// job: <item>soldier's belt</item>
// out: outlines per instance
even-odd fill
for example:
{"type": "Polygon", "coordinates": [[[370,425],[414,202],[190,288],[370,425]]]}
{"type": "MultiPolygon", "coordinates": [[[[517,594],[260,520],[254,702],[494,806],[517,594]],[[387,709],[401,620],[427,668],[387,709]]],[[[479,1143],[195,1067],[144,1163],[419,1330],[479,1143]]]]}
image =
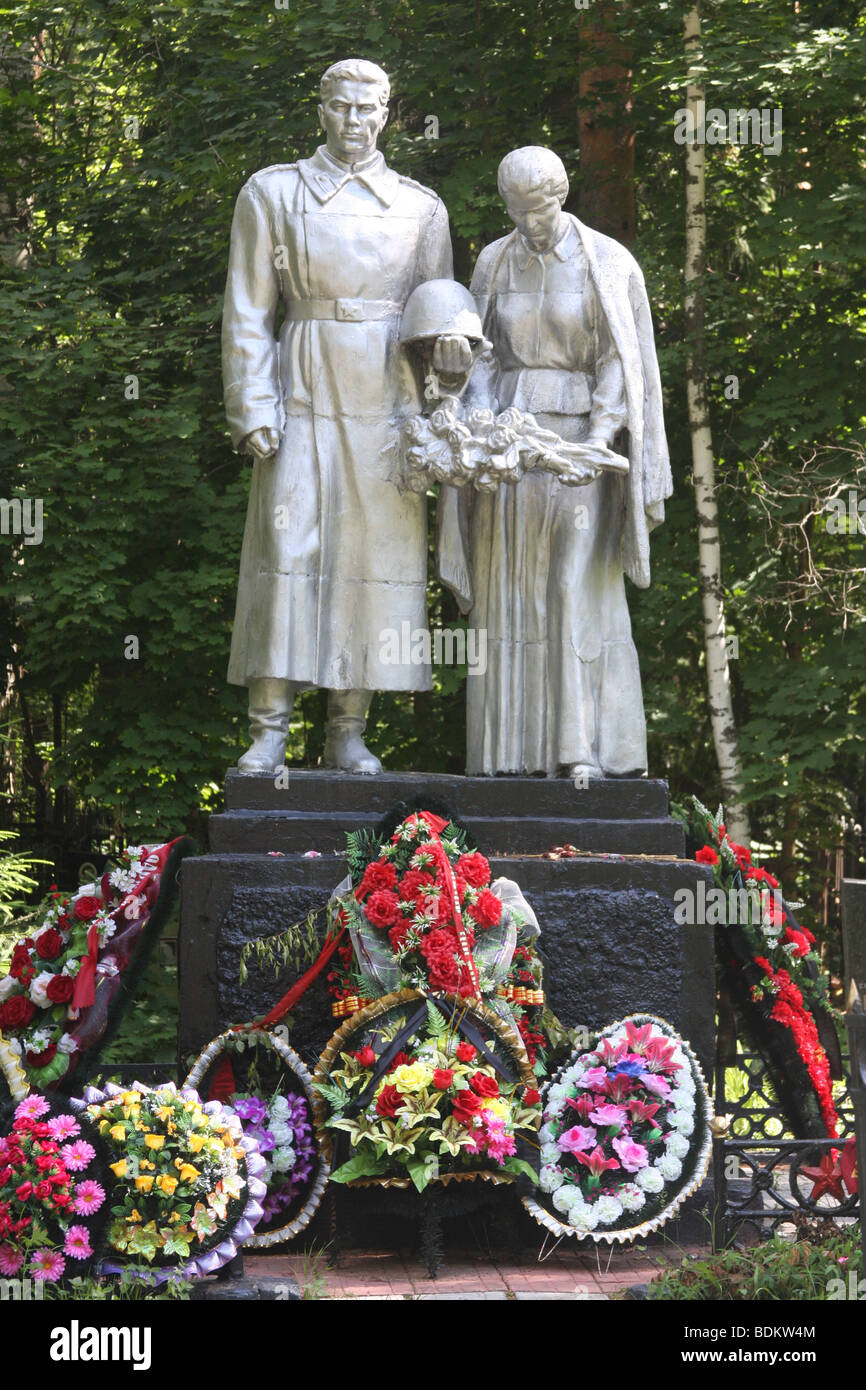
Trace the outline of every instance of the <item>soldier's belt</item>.
{"type": "Polygon", "coordinates": [[[331,300],[327,299],[292,300],[288,306],[287,317],[290,321],[325,320],[353,322],[381,321],[402,315],[403,306],[393,301],[340,298],[331,300]]]}

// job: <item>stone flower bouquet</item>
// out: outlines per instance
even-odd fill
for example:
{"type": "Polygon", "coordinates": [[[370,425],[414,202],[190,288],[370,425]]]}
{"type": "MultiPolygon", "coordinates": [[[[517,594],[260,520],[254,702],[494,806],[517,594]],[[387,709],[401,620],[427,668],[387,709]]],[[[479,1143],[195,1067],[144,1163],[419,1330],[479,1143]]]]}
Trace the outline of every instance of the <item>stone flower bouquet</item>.
{"type": "Polygon", "coordinates": [[[445,395],[430,415],[418,414],[407,420],[402,428],[400,445],[404,486],[411,492],[425,492],[433,481],[460,487],[469,484],[482,491],[493,491],[502,483],[517,483],[530,469],[551,472],[567,485],[580,486],[595,479],[602,469],[628,473],[628,459],[600,445],[564,442],[557,434],[539,426],[533,416],[511,407],[497,414],[487,407],[466,407],[455,395],[445,395]]]}

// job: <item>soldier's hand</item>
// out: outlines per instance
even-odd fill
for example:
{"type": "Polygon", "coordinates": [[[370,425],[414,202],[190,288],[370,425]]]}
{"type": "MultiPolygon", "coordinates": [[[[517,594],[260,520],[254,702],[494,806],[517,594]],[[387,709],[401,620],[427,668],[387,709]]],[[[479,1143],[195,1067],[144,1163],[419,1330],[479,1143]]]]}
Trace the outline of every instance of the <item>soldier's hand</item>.
{"type": "Polygon", "coordinates": [[[451,375],[459,375],[467,372],[472,364],[472,350],[468,338],[457,334],[447,334],[439,337],[434,346],[432,362],[436,371],[451,375]]]}
{"type": "Polygon", "coordinates": [[[259,459],[267,459],[273,456],[277,451],[280,441],[278,432],[274,429],[269,427],[264,427],[252,431],[243,442],[243,452],[248,453],[259,459]]]}

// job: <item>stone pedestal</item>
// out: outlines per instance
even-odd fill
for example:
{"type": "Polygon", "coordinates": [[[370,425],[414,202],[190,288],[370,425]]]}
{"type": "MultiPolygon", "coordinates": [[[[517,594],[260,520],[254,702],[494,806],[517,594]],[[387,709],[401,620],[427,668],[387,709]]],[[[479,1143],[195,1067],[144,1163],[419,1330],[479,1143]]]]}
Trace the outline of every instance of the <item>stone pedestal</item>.
{"type": "MultiPolygon", "coordinates": [[[[417,774],[386,774],[378,778],[290,769],[287,787],[275,785],[275,776],[227,774],[225,813],[210,818],[211,854],[183,862],[180,943],[180,1065],[225,1027],[263,1015],[292,984],[294,972],[277,978],[250,965],[247,984],[239,985],[239,956],[245,942],[278,933],[322,905],[345,873],[345,831],[376,822],[397,800],[426,795],[446,803],[471,826],[496,875],[516,879],[534,909],[542,929],[541,944],[549,965],[547,988],[550,1005],[566,1026],[601,1027],[630,1012],[647,1011],[667,1019],[692,1043],[709,1081],[712,1068],[714,1017],[713,928],[675,923],[674,895],[679,888],[695,891],[700,878],[711,884],[711,871],[685,859],[682,829],[668,814],[667,784],[646,779],[611,779],[578,791],[570,782],[538,778],[472,778],[417,774]],[[583,852],[577,858],[549,861],[538,856],[564,842],[583,852]]],[[[335,1027],[322,977],[297,1009],[291,1044],[312,1064],[335,1027]]]]}

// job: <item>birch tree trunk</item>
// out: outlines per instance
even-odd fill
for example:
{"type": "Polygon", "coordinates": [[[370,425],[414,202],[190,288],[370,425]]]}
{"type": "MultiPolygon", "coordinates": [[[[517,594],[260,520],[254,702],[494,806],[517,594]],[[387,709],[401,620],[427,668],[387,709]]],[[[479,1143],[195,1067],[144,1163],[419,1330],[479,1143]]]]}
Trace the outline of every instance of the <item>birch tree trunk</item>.
{"type": "Polygon", "coordinates": [[[743,792],[741,760],[732,705],[721,571],[721,552],[705,361],[705,311],[703,287],[706,259],[705,146],[699,129],[705,108],[703,85],[700,8],[697,2],[684,16],[685,51],[689,63],[686,103],[689,119],[686,144],[686,190],[685,322],[687,357],[687,393],[698,528],[699,576],[703,618],[709,713],[722,788],[728,832],[735,841],[748,844],[750,833],[743,792]]]}

